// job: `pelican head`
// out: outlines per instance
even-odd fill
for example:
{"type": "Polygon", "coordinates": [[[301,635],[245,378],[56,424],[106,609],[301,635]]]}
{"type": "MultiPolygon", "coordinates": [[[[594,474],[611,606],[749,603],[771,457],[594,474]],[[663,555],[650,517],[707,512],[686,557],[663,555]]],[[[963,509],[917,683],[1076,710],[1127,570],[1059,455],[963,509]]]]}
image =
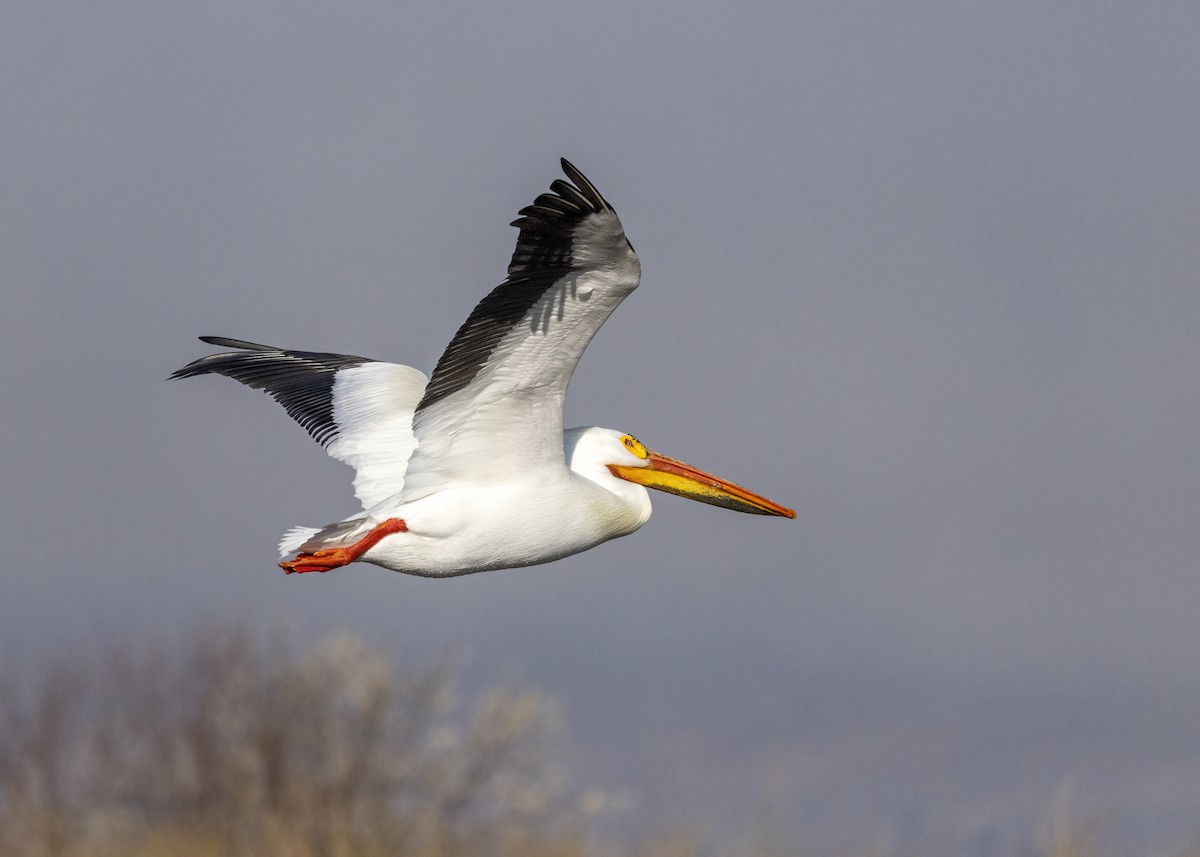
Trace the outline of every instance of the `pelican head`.
{"type": "Polygon", "coordinates": [[[724,508],[747,513],[795,518],[795,511],[724,479],[650,450],[634,436],[611,429],[586,427],[568,430],[565,434],[567,463],[572,471],[593,481],[621,496],[631,495],[628,483],[652,488],[724,508]]]}

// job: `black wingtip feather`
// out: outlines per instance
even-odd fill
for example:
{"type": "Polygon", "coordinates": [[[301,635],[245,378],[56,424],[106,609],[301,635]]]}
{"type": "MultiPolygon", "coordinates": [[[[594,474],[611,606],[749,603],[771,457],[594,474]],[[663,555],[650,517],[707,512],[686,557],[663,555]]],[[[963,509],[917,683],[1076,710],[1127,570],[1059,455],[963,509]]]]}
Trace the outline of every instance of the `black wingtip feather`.
{"type": "Polygon", "coordinates": [[[571,181],[587,199],[595,210],[613,210],[611,206],[582,172],[565,158],[560,158],[561,168],[571,181]]]}
{"type": "Polygon", "coordinates": [[[616,213],[587,177],[563,157],[560,163],[570,183],[559,178],[552,181],[550,191],[538,195],[532,204],[520,209],[518,218],[510,224],[521,230],[509,267],[510,278],[538,274],[560,273],[571,266],[571,244],[575,227],[589,216],[607,211],[616,213]]]}
{"type": "Polygon", "coordinates": [[[212,373],[226,376],[247,386],[265,391],[283,406],[289,414],[321,444],[326,445],[337,437],[338,428],[333,416],[333,385],[337,372],[369,362],[368,358],[330,353],[294,351],[229,338],[204,336],[200,340],[218,347],[238,349],[199,358],[171,375],[172,380],[212,373]]]}
{"type": "Polygon", "coordinates": [[[198,340],[219,347],[234,348],[253,351],[283,351],[277,347],[224,337],[214,336],[200,336],[198,340]]]}

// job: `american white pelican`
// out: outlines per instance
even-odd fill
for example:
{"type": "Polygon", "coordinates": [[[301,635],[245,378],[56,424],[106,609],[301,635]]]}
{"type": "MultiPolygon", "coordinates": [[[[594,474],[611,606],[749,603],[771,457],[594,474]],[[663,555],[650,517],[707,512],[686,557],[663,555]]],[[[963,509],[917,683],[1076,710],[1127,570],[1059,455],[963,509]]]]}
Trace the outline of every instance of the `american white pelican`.
{"type": "Polygon", "coordinates": [[[651,451],[630,434],[592,426],[562,431],[565,389],[583,350],[609,315],[640,283],[640,263],[612,207],[581,172],[564,159],[561,165],[570,182],[559,179],[512,223],[521,229],[505,282],[482,299],[448,346],[429,379],[411,367],[340,354],[294,351],[219,337],[200,337],[204,343],[235,350],[204,357],[172,374],[175,379],[216,372],[268,393],[335,458],[355,468],[354,490],[365,511],[322,528],[293,528],[279,544],[285,572],[325,571],[359,560],[417,576],[446,577],[553,561],[636,531],[650,518],[652,508],[644,485],[736,511],[795,518],[794,511],[731,483],[651,451]]]}

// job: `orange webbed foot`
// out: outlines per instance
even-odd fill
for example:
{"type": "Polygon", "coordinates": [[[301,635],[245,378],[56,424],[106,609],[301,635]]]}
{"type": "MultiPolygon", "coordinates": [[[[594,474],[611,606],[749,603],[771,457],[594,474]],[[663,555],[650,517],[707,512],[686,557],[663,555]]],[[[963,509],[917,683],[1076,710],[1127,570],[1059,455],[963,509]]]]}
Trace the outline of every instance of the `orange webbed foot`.
{"type": "Polygon", "coordinates": [[[287,573],[324,572],[350,563],[355,559],[345,547],[335,549],[323,549],[311,554],[307,553],[300,553],[293,560],[280,562],[279,566],[287,573]]]}
{"type": "Polygon", "coordinates": [[[384,538],[390,535],[408,531],[404,520],[397,518],[390,518],[375,527],[361,539],[350,545],[318,550],[313,553],[300,553],[292,560],[280,562],[279,566],[287,573],[324,572],[354,562],[384,538]]]}

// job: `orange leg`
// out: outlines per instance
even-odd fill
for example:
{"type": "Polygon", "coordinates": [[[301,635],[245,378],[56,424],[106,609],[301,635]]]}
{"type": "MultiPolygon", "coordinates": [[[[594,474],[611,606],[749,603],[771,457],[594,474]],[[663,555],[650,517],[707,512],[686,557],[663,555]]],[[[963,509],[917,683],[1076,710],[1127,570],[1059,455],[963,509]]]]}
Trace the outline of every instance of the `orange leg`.
{"type": "Polygon", "coordinates": [[[358,541],[348,546],[318,550],[312,554],[300,553],[293,560],[280,562],[279,566],[287,573],[324,572],[350,563],[356,560],[386,536],[407,531],[407,527],[403,519],[391,518],[379,524],[358,541]]]}

